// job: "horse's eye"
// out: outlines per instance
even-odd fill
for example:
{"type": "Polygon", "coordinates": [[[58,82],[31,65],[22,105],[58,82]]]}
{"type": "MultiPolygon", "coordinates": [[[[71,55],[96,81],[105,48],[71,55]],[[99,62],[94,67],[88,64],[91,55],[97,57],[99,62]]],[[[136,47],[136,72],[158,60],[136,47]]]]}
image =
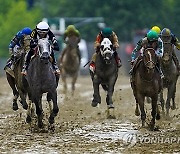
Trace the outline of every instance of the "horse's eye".
{"type": "Polygon", "coordinates": [[[113,47],[113,45],[110,45],[111,50],[113,47]]]}
{"type": "Polygon", "coordinates": [[[101,51],[104,47],[104,46],[103,44],[100,48],[101,48],[101,51]]]}

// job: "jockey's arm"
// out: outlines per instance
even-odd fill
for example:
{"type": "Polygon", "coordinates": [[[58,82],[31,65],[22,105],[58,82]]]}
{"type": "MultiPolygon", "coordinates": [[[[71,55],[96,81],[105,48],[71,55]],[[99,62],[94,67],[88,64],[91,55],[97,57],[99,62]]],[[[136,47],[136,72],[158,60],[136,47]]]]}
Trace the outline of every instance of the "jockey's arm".
{"type": "Polygon", "coordinates": [[[178,39],[175,35],[172,34],[172,39],[171,43],[175,45],[178,50],[180,50],[180,43],[178,39]]]}
{"type": "Polygon", "coordinates": [[[13,39],[11,41],[9,45],[9,51],[12,55],[13,52],[13,48],[16,47],[14,46],[18,44],[21,39],[21,38],[19,33],[17,33],[13,39]]]}
{"type": "Polygon", "coordinates": [[[163,42],[159,36],[158,41],[158,47],[156,53],[158,56],[159,57],[161,58],[162,57],[164,53],[163,42]]]}
{"type": "Polygon", "coordinates": [[[114,31],[112,35],[113,35],[113,47],[117,49],[118,47],[119,49],[119,44],[117,35],[116,35],[114,31]]]}
{"type": "Polygon", "coordinates": [[[143,39],[139,40],[136,46],[132,52],[131,57],[131,59],[133,62],[136,58],[136,54],[142,47],[142,40],[143,39]]]}

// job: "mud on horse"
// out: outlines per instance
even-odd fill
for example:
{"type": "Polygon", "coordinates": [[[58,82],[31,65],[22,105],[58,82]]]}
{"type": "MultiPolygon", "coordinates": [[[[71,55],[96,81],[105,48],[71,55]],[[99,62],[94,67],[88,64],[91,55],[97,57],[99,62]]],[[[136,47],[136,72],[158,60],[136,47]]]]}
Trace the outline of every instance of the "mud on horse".
{"type": "Polygon", "coordinates": [[[141,113],[142,127],[146,126],[145,125],[146,113],[145,114],[144,103],[145,97],[150,97],[152,101],[151,100],[152,109],[151,116],[152,114],[152,119],[150,125],[149,125],[151,130],[154,130],[155,123],[155,119],[160,119],[160,115],[157,104],[158,96],[159,93],[162,87],[161,82],[160,74],[156,68],[157,58],[158,58],[155,53],[155,50],[152,48],[148,48],[144,50],[142,59],[141,60],[136,67],[136,71],[132,74],[132,78],[131,85],[136,102],[136,106],[135,115],[138,116],[140,115],[139,110],[139,106],[140,108],[141,113]]]}
{"type": "Polygon", "coordinates": [[[114,108],[112,97],[113,96],[114,88],[118,75],[118,69],[116,61],[113,54],[114,54],[114,52],[112,48],[112,44],[110,40],[108,38],[104,38],[102,42],[101,41],[100,52],[97,54],[95,62],[96,68],[94,73],[90,71],[91,78],[93,83],[93,88],[94,92],[93,95],[92,106],[95,107],[99,104],[101,103],[101,98],[99,90],[99,88],[100,84],[107,93],[106,100],[106,101],[108,109],[114,108]]]}

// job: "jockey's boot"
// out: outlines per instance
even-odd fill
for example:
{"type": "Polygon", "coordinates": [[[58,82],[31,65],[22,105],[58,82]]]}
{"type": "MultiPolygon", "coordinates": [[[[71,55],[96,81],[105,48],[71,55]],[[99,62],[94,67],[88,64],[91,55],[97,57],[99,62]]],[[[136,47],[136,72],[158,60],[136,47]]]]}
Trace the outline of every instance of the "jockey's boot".
{"type": "Polygon", "coordinates": [[[81,62],[81,53],[79,49],[79,46],[77,46],[77,54],[79,58],[79,62],[81,62]]]}
{"type": "Polygon", "coordinates": [[[92,73],[96,72],[95,71],[95,65],[94,61],[91,61],[89,65],[89,68],[92,73]]]}
{"type": "Polygon", "coordinates": [[[115,59],[118,67],[119,69],[122,65],[120,58],[118,55],[117,51],[115,51],[114,53],[115,59]]]}
{"type": "Polygon", "coordinates": [[[56,62],[52,63],[52,64],[54,71],[55,74],[60,75],[60,71],[58,67],[56,62]]]}
{"type": "Polygon", "coordinates": [[[164,75],[161,68],[159,64],[157,64],[157,67],[156,67],[160,74],[161,79],[165,78],[164,77],[164,75]]]}
{"type": "Polygon", "coordinates": [[[89,68],[92,73],[96,72],[95,71],[95,62],[97,53],[94,53],[92,56],[91,63],[90,61],[89,68]]]}
{"type": "Polygon", "coordinates": [[[27,75],[27,71],[29,64],[30,63],[26,62],[25,63],[23,66],[23,68],[21,74],[26,76],[27,75]]]}

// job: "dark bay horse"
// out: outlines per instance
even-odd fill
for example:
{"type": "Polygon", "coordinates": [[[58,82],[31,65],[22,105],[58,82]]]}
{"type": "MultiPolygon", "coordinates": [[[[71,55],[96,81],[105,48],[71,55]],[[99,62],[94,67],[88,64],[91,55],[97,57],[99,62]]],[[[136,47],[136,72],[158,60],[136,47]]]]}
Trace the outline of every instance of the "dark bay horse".
{"type": "MultiPolygon", "coordinates": [[[[52,63],[50,61],[51,46],[47,38],[43,38],[38,40],[38,47],[36,56],[31,61],[28,69],[26,78],[29,86],[29,91],[28,91],[30,98],[35,105],[36,107],[36,113],[38,117],[38,127],[41,128],[43,127],[43,123],[42,120],[43,116],[42,101],[42,97],[43,93],[48,93],[47,96],[50,99],[52,99],[53,105],[52,111],[50,111],[50,115],[49,120],[50,125],[54,123],[54,118],[56,117],[59,110],[57,103],[57,92],[56,90],[57,86],[56,77],[53,71],[52,63]]],[[[31,115],[28,114],[26,120],[29,124],[31,121],[31,115]]]]}
{"type": "Polygon", "coordinates": [[[143,128],[145,125],[146,114],[144,108],[144,103],[145,97],[150,97],[152,101],[151,100],[152,108],[152,113],[151,111],[152,119],[150,125],[150,129],[153,130],[154,130],[155,122],[155,117],[157,120],[160,119],[160,116],[157,104],[158,96],[159,93],[161,89],[161,82],[160,75],[156,68],[157,58],[158,58],[155,53],[155,50],[152,48],[148,48],[144,50],[142,59],[141,61],[137,67],[135,72],[133,75],[131,85],[136,102],[136,109],[135,113],[138,117],[139,115],[139,108],[140,106],[142,125],[143,128]]]}
{"type": "Polygon", "coordinates": [[[75,87],[75,83],[76,83],[79,71],[80,63],[80,57],[77,50],[78,50],[77,45],[78,47],[79,38],[72,36],[72,38],[71,36],[67,42],[67,45],[64,52],[64,57],[63,55],[62,61],[60,61],[61,57],[58,62],[59,64],[59,65],[61,64],[60,68],[61,72],[61,75],[63,83],[63,91],[66,95],[67,91],[67,84],[66,79],[68,75],[71,77],[72,77],[72,95],[74,94],[75,87]]]}
{"type": "Polygon", "coordinates": [[[26,36],[24,36],[23,48],[19,48],[18,50],[16,45],[14,49],[16,54],[15,56],[16,58],[14,66],[14,69],[12,70],[7,67],[5,67],[6,75],[7,80],[10,86],[13,91],[14,98],[13,99],[13,110],[18,110],[18,107],[17,100],[20,95],[20,102],[25,110],[26,108],[27,110],[28,106],[26,102],[27,90],[27,85],[24,81],[23,83],[23,75],[22,77],[21,73],[23,66],[24,62],[24,58],[27,52],[30,48],[30,36],[28,35],[26,36]]]}
{"type": "Polygon", "coordinates": [[[164,50],[164,54],[161,60],[161,64],[162,70],[164,74],[165,77],[163,79],[163,88],[160,94],[160,100],[162,108],[163,114],[165,113],[164,108],[164,103],[166,106],[166,115],[169,116],[169,112],[171,99],[172,99],[172,104],[171,109],[175,109],[176,108],[175,101],[176,85],[178,77],[178,71],[173,60],[172,53],[174,49],[174,45],[169,42],[163,42],[164,50]],[[167,88],[167,99],[165,104],[165,102],[163,96],[163,89],[164,89],[167,88]]]}
{"type": "Polygon", "coordinates": [[[106,100],[106,101],[108,109],[109,112],[109,109],[113,109],[114,107],[112,98],[114,90],[114,88],[118,75],[118,69],[117,64],[114,57],[114,52],[112,48],[112,44],[110,40],[108,38],[104,38],[102,42],[101,41],[100,52],[97,54],[95,62],[96,68],[95,72],[93,73],[90,71],[91,78],[93,83],[93,88],[94,92],[93,95],[92,106],[95,107],[99,104],[101,103],[101,98],[99,90],[99,89],[100,84],[107,93],[106,100]]]}

